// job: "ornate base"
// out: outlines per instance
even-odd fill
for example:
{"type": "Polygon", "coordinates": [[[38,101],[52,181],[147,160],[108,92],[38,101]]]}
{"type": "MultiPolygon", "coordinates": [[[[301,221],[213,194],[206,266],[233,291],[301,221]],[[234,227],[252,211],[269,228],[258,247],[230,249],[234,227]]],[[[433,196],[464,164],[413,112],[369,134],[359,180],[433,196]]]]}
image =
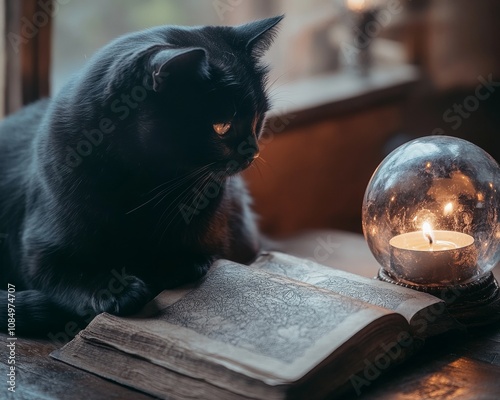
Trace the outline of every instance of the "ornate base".
{"type": "Polygon", "coordinates": [[[427,286],[400,282],[390,276],[386,271],[381,268],[378,273],[377,279],[383,281],[430,294],[445,301],[449,312],[456,320],[468,327],[475,327],[487,325],[495,322],[500,321],[500,289],[498,283],[491,272],[477,281],[461,285],[453,286],[427,286]]]}

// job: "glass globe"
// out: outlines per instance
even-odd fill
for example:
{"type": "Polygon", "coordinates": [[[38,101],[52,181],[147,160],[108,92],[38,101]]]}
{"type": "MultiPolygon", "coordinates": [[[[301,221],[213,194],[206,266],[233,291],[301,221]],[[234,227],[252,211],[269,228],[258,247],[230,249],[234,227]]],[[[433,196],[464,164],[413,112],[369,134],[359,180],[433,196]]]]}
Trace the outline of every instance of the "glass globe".
{"type": "Polygon", "coordinates": [[[444,136],[428,136],[411,141],[399,147],[386,157],[373,174],[365,193],[362,210],[363,231],[370,249],[386,274],[395,281],[413,285],[436,286],[451,286],[472,282],[489,273],[500,259],[500,224],[499,220],[500,206],[500,168],[494,159],[482,149],[465,140],[444,136]]]}

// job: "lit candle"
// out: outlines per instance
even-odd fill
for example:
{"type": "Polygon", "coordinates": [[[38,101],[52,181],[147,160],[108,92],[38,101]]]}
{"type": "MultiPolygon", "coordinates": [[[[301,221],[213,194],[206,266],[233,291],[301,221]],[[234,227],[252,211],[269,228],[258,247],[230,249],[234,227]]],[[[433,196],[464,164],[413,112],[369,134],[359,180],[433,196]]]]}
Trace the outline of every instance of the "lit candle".
{"type": "Polygon", "coordinates": [[[364,10],[366,8],[367,4],[367,0],[347,0],[347,6],[351,11],[360,12],[364,10]]]}
{"type": "Polygon", "coordinates": [[[435,230],[427,222],[422,225],[422,230],[398,235],[390,239],[391,262],[390,266],[395,276],[410,283],[432,286],[460,284],[466,281],[478,274],[478,270],[476,265],[477,255],[473,237],[467,234],[453,231],[435,230]]]}

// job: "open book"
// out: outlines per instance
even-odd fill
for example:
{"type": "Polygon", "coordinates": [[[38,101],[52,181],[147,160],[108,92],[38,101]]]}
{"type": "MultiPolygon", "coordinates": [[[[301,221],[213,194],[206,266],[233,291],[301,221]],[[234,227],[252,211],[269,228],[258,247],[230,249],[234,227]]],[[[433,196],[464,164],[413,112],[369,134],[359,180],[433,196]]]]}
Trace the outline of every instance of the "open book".
{"type": "Polygon", "coordinates": [[[225,260],[218,260],[201,282],[181,289],[164,291],[149,304],[141,316],[125,318],[104,314],[98,316],[69,343],[52,354],[54,358],[120,383],[165,399],[319,399],[351,388],[358,392],[376,376],[412,353],[425,337],[444,332],[454,327],[456,323],[446,312],[443,302],[433,296],[323,266],[310,261],[279,253],[265,253],[249,267],[225,260]]]}

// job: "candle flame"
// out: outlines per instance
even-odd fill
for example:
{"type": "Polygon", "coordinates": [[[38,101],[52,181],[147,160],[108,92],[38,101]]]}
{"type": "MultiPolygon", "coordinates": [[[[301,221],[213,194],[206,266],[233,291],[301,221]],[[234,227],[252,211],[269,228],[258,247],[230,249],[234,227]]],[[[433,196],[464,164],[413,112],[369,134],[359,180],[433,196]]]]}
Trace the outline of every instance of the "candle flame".
{"type": "Polygon", "coordinates": [[[429,241],[429,245],[432,245],[434,242],[434,235],[433,230],[431,226],[428,222],[424,222],[423,225],[423,229],[422,227],[424,238],[425,238],[429,241]]]}
{"type": "Polygon", "coordinates": [[[367,1],[365,0],[347,0],[347,7],[351,10],[357,12],[363,11],[365,9],[367,1]]]}
{"type": "Polygon", "coordinates": [[[450,202],[446,204],[444,208],[444,215],[448,215],[452,213],[453,209],[453,204],[454,203],[450,202]]]}

